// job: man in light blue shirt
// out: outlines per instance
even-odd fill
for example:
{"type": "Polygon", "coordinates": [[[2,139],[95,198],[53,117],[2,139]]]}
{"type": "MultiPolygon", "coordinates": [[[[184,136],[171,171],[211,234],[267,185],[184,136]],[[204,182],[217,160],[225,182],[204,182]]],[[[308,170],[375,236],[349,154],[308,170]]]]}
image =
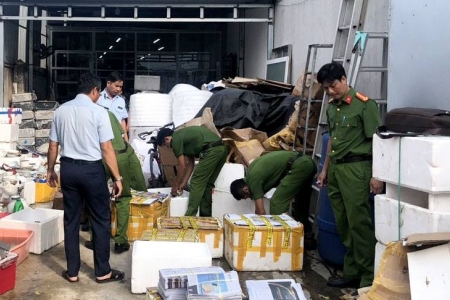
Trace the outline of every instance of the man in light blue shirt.
{"type": "Polygon", "coordinates": [[[113,197],[119,197],[122,192],[122,184],[115,153],[111,140],[114,136],[107,111],[94,103],[99,99],[101,82],[98,77],[90,73],[81,75],[77,98],[60,106],[55,112],[50,133],[50,143],[48,155],[48,164],[47,179],[50,186],[55,187],[59,181],[54,169],[59,149],[61,145],[61,158],[60,181],[64,205],[64,223],[65,251],[67,263],[67,270],[62,272],[63,278],[70,282],[77,282],[80,268],[79,227],[80,213],[84,199],[91,218],[93,239],[94,261],[95,276],[98,283],[102,283],[123,280],[125,274],[118,270],[111,269],[109,262],[110,254],[110,196],[102,160],[102,156],[114,179],[113,197]]]}
{"type": "Polygon", "coordinates": [[[113,113],[121,124],[124,131],[124,138],[127,143],[128,139],[126,119],[128,118],[128,114],[124,98],[121,96],[123,87],[123,78],[121,74],[115,71],[109,74],[107,78],[107,84],[104,90],[100,94],[97,104],[106,108],[113,113]]]}

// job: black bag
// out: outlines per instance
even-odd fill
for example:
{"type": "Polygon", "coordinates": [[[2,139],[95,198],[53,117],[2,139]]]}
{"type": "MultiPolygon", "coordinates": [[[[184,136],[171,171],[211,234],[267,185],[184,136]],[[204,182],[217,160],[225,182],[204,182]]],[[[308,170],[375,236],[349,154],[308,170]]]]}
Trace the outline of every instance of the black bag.
{"type": "Polygon", "coordinates": [[[381,138],[390,138],[396,136],[406,136],[429,135],[443,135],[450,136],[450,111],[438,109],[404,107],[406,108],[400,108],[394,109],[388,112],[385,117],[385,126],[380,126],[377,130],[377,135],[381,138]]]}

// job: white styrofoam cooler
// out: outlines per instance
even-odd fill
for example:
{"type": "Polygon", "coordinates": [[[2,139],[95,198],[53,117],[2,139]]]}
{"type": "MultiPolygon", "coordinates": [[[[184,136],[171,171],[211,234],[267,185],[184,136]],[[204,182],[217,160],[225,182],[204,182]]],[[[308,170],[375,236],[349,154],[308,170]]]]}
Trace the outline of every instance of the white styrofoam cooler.
{"type": "Polygon", "coordinates": [[[399,196],[401,201],[428,209],[432,211],[445,212],[450,213],[450,193],[436,193],[432,194],[417,190],[405,187],[400,187],[397,185],[389,183],[386,183],[386,197],[393,199],[398,200],[399,196]]]}
{"type": "Polygon", "coordinates": [[[212,258],[208,246],[204,243],[173,242],[151,241],[135,241],[133,245],[132,259],[131,290],[132,293],[145,293],[148,287],[154,287],[158,286],[160,269],[175,268],[183,268],[206,267],[211,266],[212,262],[212,258]]]}
{"type": "Polygon", "coordinates": [[[375,135],[373,136],[373,176],[383,181],[394,184],[399,184],[399,161],[401,166],[400,179],[400,185],[429,193],[450,192],[450,159],[448,159],[448,149],[450,149],[450,137],[437,136],[429,137],[401,137],[401,153],[399,153],[400,145],[400,138],[396,137],[388,139],[382,139],[375,135]]]}
{"type": "Polygon", "coordinates": [[[36,208],[37,209],[28,208],[0,219],[0,228],[20,229],[33,230],[34,235],[31,241],[30,251],[31,253],[40,254],[45,251],[62,242],[64,238],[63,218],[64,212],[59,210],[36,208]]]}
{"type": "Polygon", "coordinates": [[[19,132],[20,132],[18,124],[0,124],[0,141],[3,142],[17,142],[19,138],[19,132]]]}
{"type": "Polygon", "coordinates": [[[147,126],[148,127],[153,126],[160,127],[172,122],[172,108],[173,100],[171,96],[167,94],[153,93],[139,93],[131,95],[130,99],[129,120],[129,127],[147,126]]]}
{"type": "MultiPolygon", "coordinates": [[[[185,216],[185,214],[187,210],[189,198],[189,192],[185,191],[184,190],[182,195],[177,197],[171,197],[170,206],[170,217],[178,217],[185,216]]],[[[169,187],[167,188],[162,188],[148,189],[149,192],[158,192],[171,195],[171,188],[169,187]]]]}
{"type": "Polygon", "coordinates": [[[375,233],[377,241],[384,244],[399,240],[398,232],[400,227],[400,239],[404,238],[412,234],[420,233],[443,232],[449,231],[450,225],[450,213],[432,211],[428,209],[400,201],[400,208],[399,201],[395,199],[387,198],[386,195],[376,195],[375,200],[375,233]],[[399,209],[400,211],[400,221],[399,218],[399,209]]]}
{"type": "MultiPolygon", "coordinates": [[[[245,170],[242,164],[225,163],[218,177],[215,182],[215,188],[213,189],[212,202],[212,216],[217,218],[222,221],[225,214],[231,213],[238,214],[251,214],[255,213],[255,204],[253,200],[249,199],[236,200],[230,192],[230,185],[234,180],[244,178],[245,176],[245,170]]],[[[270,205],[268,199],[264,197],[264,206],[268,214],[269,212],[270,205]]]]}

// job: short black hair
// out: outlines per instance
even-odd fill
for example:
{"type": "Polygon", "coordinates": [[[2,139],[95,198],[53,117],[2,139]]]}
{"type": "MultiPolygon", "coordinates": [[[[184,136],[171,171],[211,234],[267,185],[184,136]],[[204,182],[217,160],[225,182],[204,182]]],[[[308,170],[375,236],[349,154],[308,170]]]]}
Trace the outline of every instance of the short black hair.
{"type": "Polygon", "coordinates": [[[119,72],[115,71],[114,71],[110,73],[109,73],[107,78],[106,80],[110,82],[123,81],[123,77],[119,72]]]}
{"type": "Polygon", "coordinates": [[[341,64],[336,62],[332,62],[324,65],[321,67],[317,75],[317,81],[321,84],[328,83],[332,83],[336,80],[341,80],[343,76],[347,78],[346,73],[344,68],[341,64]]]}
{"type": "Polygon", "coordinates": [[[174,131],[171,129],[167,128],[164,128],[160,129],[157,135],[156,141],[159,146],[163,146],[164,144],[164,138],[168,136],[172,136],[172,135],[174,131]]]}
{"type": "Polygon", "coordinates": [[[247,185],[244,180],[245,179],[241,178],[233,181],[230,186],[230,191],[233,196],[236,200],[240,200],[245,198],[244,191],[243,193],[243,188],[247,185]]]}
{"type": "Polygon", "coordinates": [[[88,94],[95,88],[98,88],[99,92],[100,91],[101,87],[101,81],[99,77],[92,73],[85,73],[80,76],[79,80],[79,84],[77,89],[77,93],[88,94]]]}

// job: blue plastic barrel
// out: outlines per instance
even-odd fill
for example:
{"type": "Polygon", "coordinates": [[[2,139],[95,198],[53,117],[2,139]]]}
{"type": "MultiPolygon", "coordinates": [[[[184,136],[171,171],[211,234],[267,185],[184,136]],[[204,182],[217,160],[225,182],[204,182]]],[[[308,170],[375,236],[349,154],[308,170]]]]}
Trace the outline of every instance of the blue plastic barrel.
{"type": "MultiPolygon", "coordinates": [[[[331,207],[327,187],[321,189],[319,196],[319,211],[317,219],[318,233],[318,250],[319,254],[325,262],[338,266],[342,266],[344,262],[344,259],[347,249],[342,242],[338,233],[333,212],[331,207]]],[[[323,134],[321,160],[319,166],[319,171],[322,171],[324,160],[326,156],[326,148],[329,138],[328,133],[323,134]]]]}

